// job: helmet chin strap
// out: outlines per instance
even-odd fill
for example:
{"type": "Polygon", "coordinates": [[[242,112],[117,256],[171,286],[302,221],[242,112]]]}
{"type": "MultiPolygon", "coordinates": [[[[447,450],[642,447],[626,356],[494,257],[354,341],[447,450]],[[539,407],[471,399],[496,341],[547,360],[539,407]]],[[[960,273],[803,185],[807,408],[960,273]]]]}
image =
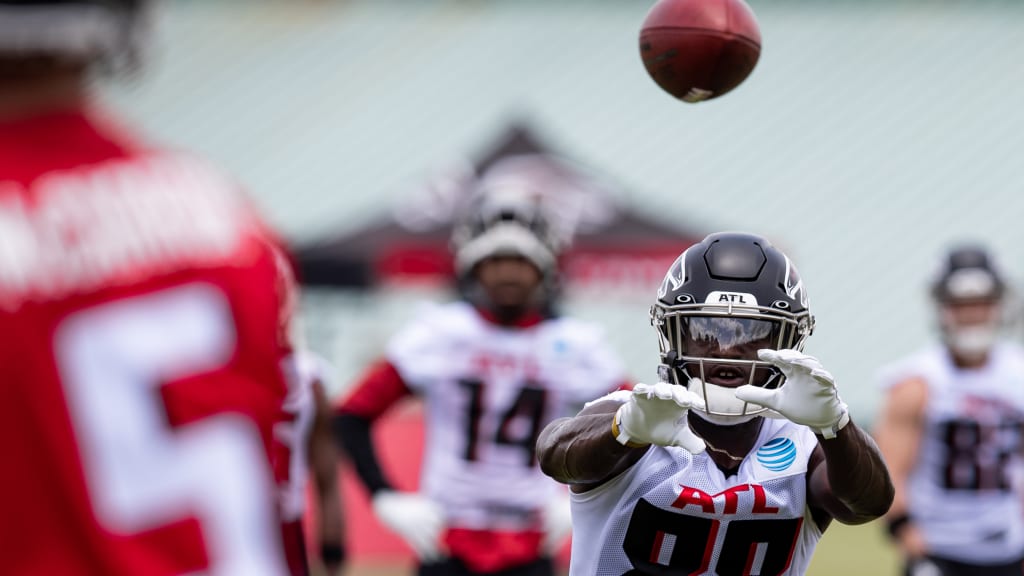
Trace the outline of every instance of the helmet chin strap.
{"type": "Polygon", "coordinates": [[[694,377],[689,379],[686,386],[688,390],[704,398],[708,410],[704,411],[696,408],[691,409],[702,418],[713,424],[725,426],[735,425],[750,421],[765,412],[764,408],[757,406],[753,406],[735,397],[735,389],[721,386],[705,382],[698,378],[694,377]]]}

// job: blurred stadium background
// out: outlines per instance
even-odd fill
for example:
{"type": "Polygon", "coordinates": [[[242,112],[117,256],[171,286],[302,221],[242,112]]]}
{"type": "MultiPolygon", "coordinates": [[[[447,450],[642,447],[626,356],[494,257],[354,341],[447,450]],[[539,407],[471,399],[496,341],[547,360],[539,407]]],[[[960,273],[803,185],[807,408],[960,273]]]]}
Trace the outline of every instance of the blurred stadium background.
{"type": "MultiPolygon", "coordinates": [[[[931,310],[923,290],[934,261],[950,242],[971,238],[992,246],[1011,278],[1019,278],[1024,261],[1024,166],[1018,157],[1024,146],[1024,3],[1010,0],[749,0],[761,23],[764,46],[758,67],[743,86],[719,100],[687,106],[663,94],[644,73],[637,51],[637,29],[652,1],[574,0],[288,0],[171,0],[164,5],[152,66],[140,79],[109,88],[111,98],[156,139],[203,152],[239,176],[269,220],[296,246],[343,234],[407,202],[427,179],[486,149],[514,121],[525,122],[556,151],[614,182],[614,201],[661,222],[699,235],[723,229],[755,231],[770,237],[793,257],[805,278],[818,327],[807,348],[835,373],[856,420],[870,427],[878,405],[874,370],[922,343],[931,333],[931,310]]],[[[437,287],[386,287],[372,291],[311,288],[303,305],[310,345],[335,363],[337,395],[403,321],[418,300],[449,297],[437,287]]],[[[653,379],[657,345],[646,314],[656,288],[570,293],[565,309],[602,322],[639,380],[653,379]]],[[[895,574],[895,559],[874,525],[828,533],[812,574],[895,574]]]]}

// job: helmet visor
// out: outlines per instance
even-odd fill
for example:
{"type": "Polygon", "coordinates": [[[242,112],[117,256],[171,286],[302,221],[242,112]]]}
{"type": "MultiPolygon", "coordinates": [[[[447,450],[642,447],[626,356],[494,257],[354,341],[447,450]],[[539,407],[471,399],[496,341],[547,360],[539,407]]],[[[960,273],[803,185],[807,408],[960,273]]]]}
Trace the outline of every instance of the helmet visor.
{"type": "Polygon", "coordinates": [[[778,349],[780,341],[781,322],[759,319],[736,317],[691,316],[681,318],[678,344],[680,355],[687,356],[712,357],[741,360],[757,360],[757,350],[764,348],[778,349]]]}

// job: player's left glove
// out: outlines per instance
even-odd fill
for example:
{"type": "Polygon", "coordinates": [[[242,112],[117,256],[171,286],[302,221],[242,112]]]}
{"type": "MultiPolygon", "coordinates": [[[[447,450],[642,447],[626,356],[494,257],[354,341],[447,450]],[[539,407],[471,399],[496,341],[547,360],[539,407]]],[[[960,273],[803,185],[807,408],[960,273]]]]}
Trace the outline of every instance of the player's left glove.
{"type": "Polygon", "coordinates": [[[785,384],[775,390],[751,385],[742,386],[736,389],[736,398],[768,408],[795,423],[805,425],[827,438],[833,438],[850,420],[847,406],[839,397],[833,376],[813,357],[791,349],[774,350],[764,349],[758,351],[759,359],[776,365],[786,378],[785,384]]]}

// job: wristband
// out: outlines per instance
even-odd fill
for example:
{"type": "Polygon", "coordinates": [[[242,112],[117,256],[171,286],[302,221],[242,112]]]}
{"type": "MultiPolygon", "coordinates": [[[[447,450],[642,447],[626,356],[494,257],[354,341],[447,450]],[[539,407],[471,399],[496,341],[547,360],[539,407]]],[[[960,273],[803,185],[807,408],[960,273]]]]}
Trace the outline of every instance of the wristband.
{"type": "Polygon", "coordinates": [[[836,437],[839,431],[843,429],[850,421],[849,411],[844,410],[839,420],[830,428],[819,429],[818,432],[826,439],[832,439],[836,437]]]}
{"type": "Polygon", "coordinates": [[[346,556],[346,552],[345,547],[337,543],[322,543],[320,547],[320,557],[323,563],[327,566],[337,566],[344,563],[346,556]]]}
{"type": "Polygon", "coordinates": [[[621,444],[629,448],[639,448],[646,447],[647,444],[636,443],[631,441],[628,435],[622,431],[619,424],[620,416],[620,412],[617,410],[612,419],[611,431],[614,438],[621,444]]]}
{"type": "Polygon", "coordinates": [[[895,517],[886,520],[887,528],[889,534],[892,539],[899,539],[899,533],[909,524],[911,520],[908,514],[902,513],[895,517]]]}

